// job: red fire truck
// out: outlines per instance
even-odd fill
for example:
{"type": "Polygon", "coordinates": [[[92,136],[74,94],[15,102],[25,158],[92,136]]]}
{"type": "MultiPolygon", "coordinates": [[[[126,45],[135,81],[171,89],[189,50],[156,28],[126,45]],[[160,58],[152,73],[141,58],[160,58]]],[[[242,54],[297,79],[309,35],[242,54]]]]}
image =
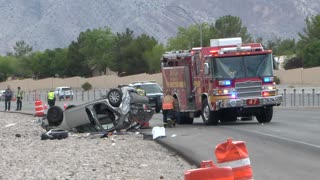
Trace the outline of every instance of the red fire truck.
{"type": "Polygon", "coordinates": [[[273,70],[275,65],[271,50],[264,50],[261,44],[257,43],[243,44],[241,38],[226,38],[222,39],[210,39],[210,47],[202,47],[184,51],[166,52],[161,59],[161,66],[163,81],[163,87],[164,91],[170,90],[179,105],[177,123],[182,124],[192,124],[195,117],[202,117],[204,124],[209,125],[215,125],[221,122],[232,122],[242,118],[255,117],[261,123],[266,123],[271,121],[273,114],[273,106],[277,106],[281,104],[282,100],[282,96],[277,94],[276,85],[274,81],[273,70]]]}

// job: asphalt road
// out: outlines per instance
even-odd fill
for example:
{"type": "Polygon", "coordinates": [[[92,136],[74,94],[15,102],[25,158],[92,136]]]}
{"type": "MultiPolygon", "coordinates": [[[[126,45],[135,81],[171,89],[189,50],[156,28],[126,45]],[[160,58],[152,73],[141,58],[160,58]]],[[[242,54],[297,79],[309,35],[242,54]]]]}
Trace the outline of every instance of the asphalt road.
{"type": "MultiPolygon", "coordinates": [[[[233,140],[240,141],[244,141],[247,146],[255,179],[264,180],[275,180],[279,179],[284,180],[319,179],[320,161],[320,113],[318,109],[290,109],[276,108],[274,112],[274,117],[272,121],[266,124],[259,124],[256,120],[250,121],[241,121],[225,125],[211,126],[204,126],[200,119],[196,119],[194,125],[179,125],[175,128],[166,128],[166,133],[167,137],[159,139],[157,141],[172,149],[177,151],[186,158],[193,164],[199,165],[202,160],[213,160],[216,165],[216,160],[214,152],[216,145],[226,141],[230,136],[233,140]]],[[[150,123],[151,126],[161,125],[162,114],[155,114],[153,119],[150,123]]]]}

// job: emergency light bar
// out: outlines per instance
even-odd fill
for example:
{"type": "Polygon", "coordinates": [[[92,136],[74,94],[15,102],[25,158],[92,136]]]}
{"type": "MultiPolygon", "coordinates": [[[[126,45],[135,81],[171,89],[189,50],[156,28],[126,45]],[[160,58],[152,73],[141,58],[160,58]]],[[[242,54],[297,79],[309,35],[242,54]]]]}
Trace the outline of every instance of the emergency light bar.
{"type": "Polygon", "coordinates": [[[221,54],[225,53],[226,52],[237,52],[241,51],[239,52],[244,51],[251,51],[251,47],[249,46],[242,46],[244,47],[239,46],[241,47],[236,47],[224,48],[220,48],[222,49],[218,52],[221,54]]]}
{"type": "Polygon", "coordinates": [[[162,56],[165,58],[170,58],[168,59],[172,58],[183,57],[190,56],[191,54],[189,50],[181,50],[179,51],[172,51],[164,52],[166,53],[162,56]]]}
{"type": "Polygon", "coordinates": [[[237,37],[233,38],[229,38],[215,39],[210,39],[210,45],[211,47],[224,46],[239,45],[243,44],[242,43],[242,41],[241,37],[237,37]]]}

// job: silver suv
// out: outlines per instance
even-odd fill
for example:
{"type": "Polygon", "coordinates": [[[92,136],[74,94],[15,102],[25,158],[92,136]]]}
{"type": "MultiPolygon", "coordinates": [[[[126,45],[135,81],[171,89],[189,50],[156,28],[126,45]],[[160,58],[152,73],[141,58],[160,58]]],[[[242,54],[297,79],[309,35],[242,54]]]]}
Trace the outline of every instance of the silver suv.
{"type": "Polygon", "coordinates": [[[128,85],[136,88],[138,86],[145,91],[146,95],[149,99],[149,105],[155,108],[155,112],[159,113],[161,111],[162,107],[163,93],[162,89],[159,84],[154,81],[141,81],[137,82],[134,82],[131,84],[128,85]]]}
{"type": "Polygon", "coordinates": [[[58,87],[56,88],[54,93],[55,93],[57,99],[62,100],[68,99],[67,98],[72,100],[74,95],[73,90],[72,91],[71,87],[63,86],[65,87],[58,87]]]}

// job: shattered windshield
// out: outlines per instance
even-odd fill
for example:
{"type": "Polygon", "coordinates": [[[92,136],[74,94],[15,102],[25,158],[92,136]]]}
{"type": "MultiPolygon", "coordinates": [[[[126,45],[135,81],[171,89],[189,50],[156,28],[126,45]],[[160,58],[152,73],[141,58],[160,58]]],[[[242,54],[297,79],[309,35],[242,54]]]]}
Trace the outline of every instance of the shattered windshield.
{"type": "Polygon", "coordinates": [[[254,77],[271,76],[273,75],[272,70],[272,55],[270,54],[262,54],[264,55],[243,56],[233,57],[229,57],[217,58],[213,59],[213,75],[218,79],[232,79],[237,78],[254,77]]]}

